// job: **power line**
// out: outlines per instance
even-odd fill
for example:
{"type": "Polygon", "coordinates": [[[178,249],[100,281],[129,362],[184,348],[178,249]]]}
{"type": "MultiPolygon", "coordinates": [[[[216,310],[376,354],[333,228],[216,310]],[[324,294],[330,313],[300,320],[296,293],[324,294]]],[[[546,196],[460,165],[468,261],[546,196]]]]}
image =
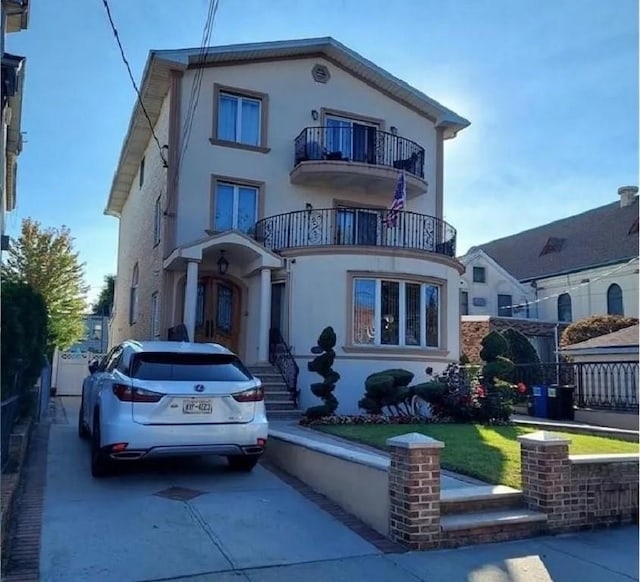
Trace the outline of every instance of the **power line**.
{"type": "Polygon", "coordinates": [[[107,0],[102,0],[103,4],[105,8],[112,31],[120,51],[121,57],[127,69],[129,77],[137,95],[139,104],[147,120],[154,140],[158,148],[160,157],[165,168],[168,166],[167,162],[164,156],[163,150],[155,131],[149,115],[143,102],[142,97],[134,77],[129,63],[127,58],[117,30],[113,20],[107,0]]]}

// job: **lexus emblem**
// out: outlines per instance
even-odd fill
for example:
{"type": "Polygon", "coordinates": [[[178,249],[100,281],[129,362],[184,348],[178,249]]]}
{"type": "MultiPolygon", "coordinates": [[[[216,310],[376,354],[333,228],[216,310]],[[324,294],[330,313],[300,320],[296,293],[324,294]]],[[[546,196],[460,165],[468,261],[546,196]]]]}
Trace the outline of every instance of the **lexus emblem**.
{"type": "Polygon", "coordinates": [[[201,384],[197,384],[194,386],[194,390],[197,392],[202,392],[205,390],[205,386],[201,384]]]}

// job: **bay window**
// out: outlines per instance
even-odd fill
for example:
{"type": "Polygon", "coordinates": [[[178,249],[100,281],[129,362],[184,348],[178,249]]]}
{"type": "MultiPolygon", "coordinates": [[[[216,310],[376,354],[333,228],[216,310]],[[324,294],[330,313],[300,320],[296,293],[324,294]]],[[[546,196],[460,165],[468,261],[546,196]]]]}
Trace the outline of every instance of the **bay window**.
{"type": "Polygon", "coordinates": [[[434,348],[441,348],[441,286],[435,283],[423,283],[377,278],[355,277],[353,281],[353,335],[352,340],[354,345],[413,347],[434,348]]]}

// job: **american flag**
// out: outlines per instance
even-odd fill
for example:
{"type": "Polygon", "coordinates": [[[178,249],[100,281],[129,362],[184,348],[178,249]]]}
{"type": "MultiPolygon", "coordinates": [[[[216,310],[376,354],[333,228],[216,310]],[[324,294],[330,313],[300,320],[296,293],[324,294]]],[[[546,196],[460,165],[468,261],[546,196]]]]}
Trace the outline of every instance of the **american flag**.
{"type": "Polygon", "coordinates": [[[396,187],[392,203],[384,220],[385,227],[396,227],[398,217],[401,211],[404,209],[406,196],[406,185],[404,172],[400,172],[397,179],[396,187]]]}

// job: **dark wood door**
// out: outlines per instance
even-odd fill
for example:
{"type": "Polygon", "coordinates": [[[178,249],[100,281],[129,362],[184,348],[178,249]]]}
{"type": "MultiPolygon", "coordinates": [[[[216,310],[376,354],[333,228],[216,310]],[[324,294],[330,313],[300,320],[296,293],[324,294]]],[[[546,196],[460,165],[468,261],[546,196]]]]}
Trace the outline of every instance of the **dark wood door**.
{"type": "Polygon", "coordinates": [[[241,293],[239,288],[229,281],[214,277],[204,277],[199,280],[195,337],[197,342],[208,342],[221,344],[238,354],[239,349],[240,329],[241,293]]]}

